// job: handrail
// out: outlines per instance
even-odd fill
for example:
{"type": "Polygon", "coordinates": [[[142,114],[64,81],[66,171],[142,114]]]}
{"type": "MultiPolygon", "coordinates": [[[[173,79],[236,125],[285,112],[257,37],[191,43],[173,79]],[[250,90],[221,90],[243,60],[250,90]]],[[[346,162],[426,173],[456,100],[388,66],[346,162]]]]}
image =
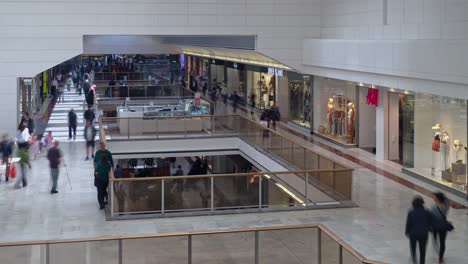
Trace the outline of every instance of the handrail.
{"type": "MultiPolygon", "coordinates": [[[[367,259],[349,244],[340,238],[323,224],[302,224],[300,225],[277,226],[244,228],[232,229],[226,229],[203,231],[177,232],[158,234],[132,235],[115,236],[88,238],[68,239],[27,241],[9,242],[0,242],[0,247],[25,246],[45,245],[56,244],[84,243],[87,242],[99,242],[121,240],[149,239],[156,238],[187,237],[203,235],[232,234],[238,233],[257,232],[277,231],[284,230],[310,229],[315,228],[329,236],[332,239],[341,247],[347,251],[361,262],[365,264],[383,264],[385,263],[367,259]]],[[[321,242],[317,247],[319,247],[319,252],[321,248],[321,242]]]]}
{"type": "MultiPolygon", "coordinates": [[[[207,115],[185,116],[181,116],[177,117],[171,116],[159,116],[149,117],[152,119],[180,119],[185,118],[185,119],[189,118],[193,119],[198,118],[198,119],[203,118],[217,118],[234,117],[238,117],[243,119],[259,127],[263,130],[273,134],[287,140],[304,148],[313,153],[318,155],[323,156],[302,143],[290,138],[285,136],[270,128],[264,127],[250,119],[240,115],[232,114],[225,114],[223,115],[207,115]]],[[[142,120],[146,118],[137,117],[103,117],[103,121],[110,120],[108,121],[117,120],[142,120]]],[[[336,161],[332,161],[341,166],[346,168],[348,166],[336,161]]]]}
{"type": "Polygon", "coordinates": [[[188,176],[168,176],[156,177],[152,177],[120,178],[116,178],[110,179],[114,182],[126,182],[146,181],[169,180],[194,179],[208,178],[227,177],[242,177],[264,175],[273,175],[296,174],[311,173],[342,172],[346,172],[353,171],[353,169],[336,169],[334,170],[301,170],[291,171],[269,172],[259,172],[243,173],[221,174],[192,175],[188,176]]]}

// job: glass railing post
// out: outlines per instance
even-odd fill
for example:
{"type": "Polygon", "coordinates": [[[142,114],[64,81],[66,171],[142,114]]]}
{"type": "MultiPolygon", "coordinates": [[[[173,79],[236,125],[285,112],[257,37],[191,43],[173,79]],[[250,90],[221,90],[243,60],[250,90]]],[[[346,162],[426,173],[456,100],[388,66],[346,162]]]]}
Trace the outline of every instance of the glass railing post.
{"type": "Polygon", "coordinates": [[[192,262],[192,235],[188,235],[188,264],[191,264],[192,262]]]}
{"type": "Polygon", "coordinates": [[[211,197],[210,198],[211,200],[210,204],[211,202],[210,209],[212,211],[214,211],[214,178],[212,175],[210,178],[210,190],[211,188],[210,193],[211,197]]]}
{"type": "Polygon", "coordinates": [[[110,198],[108,202],[110,203],[111,218],[112,217],[114,216],[114,198],[115,194],[114,189],[114,180],[113,182],[111,178],[110,183],[110,198]]]}
{"type": "Polygon", "coordinates": [[[123,263],[123,243],[122,239],[119,239],[118,242],[118,263],[121,264],[123,263]]]}
{"type": "Polygon", "coordinates": [[[156,132],[155,130],[156,135],[156,139],[159,139],[159,117],[157,117],[155,118],[156,128],[156,132]]]}
{"type": "Polygon", "coordinates": [[[255,231],[255,237],[254,241],[255,245],[255,264],[259,264],[260,263],[259,260],[259,231],[257,231],[259,230],[255,231]]]}
{"type": "Polygon", "coordinates": [[[310,173],[306,172],[305,179],[305,205],[307,208],[308,204],[308,191],[309,187],[308,189],[309,178],[309,174],[310,173]]]}
{"type": "Polygon", "coordinates": [[[257,208],[261,209],[262,207],[262,180],[263,176],[262,178],[263,175],[260,175],[259,178],[258,183],[259,181],[259,207],[257,208]]]}
{"type": "Polygon", "coordinates": [[[321,241],[322,232],[321,228],[318,228],[317,233],[317,246],[318,248],[317,253],[318,251],[317,258],[317,263],[320,264],[322,263],[322,239],[321,241]]]}
{"type": "Polygon", "coordinates": [[[336,164],[337,163],[333,162],[333,190],[336,194],[336,164]]]}
{"type": "Polygon", "coordinates": [[[127,131],[128,135],[127,136],[129,140],[130,138],[130,120],[128,117],[127,122],[127,131]]]}
{"type": "Polygon", "coordinates": [[[50,264],[50,244],[47,243],[45,246],[45,264],[50,264]]]}
{"type": "Polygon", "coordinates": [[[163,178],[161,181],[161,213],[164,214],[164,210],[165,210],[164,206],[165,202],[165,182],[163,178]]]}

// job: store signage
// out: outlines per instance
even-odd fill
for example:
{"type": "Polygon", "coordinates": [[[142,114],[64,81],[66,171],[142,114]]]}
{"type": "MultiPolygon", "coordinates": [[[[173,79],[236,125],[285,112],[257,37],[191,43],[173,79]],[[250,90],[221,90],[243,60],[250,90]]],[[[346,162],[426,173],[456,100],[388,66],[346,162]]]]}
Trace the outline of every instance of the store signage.
{"type": "Polygon", "coordinates": [[[238,64],[237,63],[233,63],[233,67],[237,69],[238,68],[238,64]]]}
{"type": "Polygon", "coordinates": [[[283,76],[283,71],[282,69],[268,68],[268,72],[269,74],[281,77],[283,76]]]}
{"type": "Polygon", "coordinates": [[[366,102],[368,105],[372,105],[376,107],[378,106],[379,89],[369,87],[368,89],[368,93],[366,98],[366,102]]]}

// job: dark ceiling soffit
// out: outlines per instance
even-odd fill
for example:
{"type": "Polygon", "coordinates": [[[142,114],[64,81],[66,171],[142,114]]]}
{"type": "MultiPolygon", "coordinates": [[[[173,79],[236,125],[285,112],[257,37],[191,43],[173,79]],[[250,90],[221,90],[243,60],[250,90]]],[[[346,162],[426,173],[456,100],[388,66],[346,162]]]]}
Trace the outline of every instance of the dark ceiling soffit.
{"type": "Polygon", "coordinates": [[[248,50],[255,50],[256,46],[256,36],[166,36],[162,38],[162,44],[175,45],[191,46],[195,46],[217,48],[239,49],[248,50]]]}

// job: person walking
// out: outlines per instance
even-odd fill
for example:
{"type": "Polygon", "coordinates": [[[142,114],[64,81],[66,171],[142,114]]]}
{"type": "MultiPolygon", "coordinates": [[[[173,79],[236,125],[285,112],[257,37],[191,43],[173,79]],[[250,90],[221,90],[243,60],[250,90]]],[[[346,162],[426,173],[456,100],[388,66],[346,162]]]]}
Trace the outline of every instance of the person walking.
{"type": "Polygon", "coordinates": [[[84,115],[84,120],[93,123],[95,118],[95,114],[92,108],[91,107],[87,107],[89,108],[84,112],[83,117],[84,115]]]}
{"type": "Polygon", "coordinates": [[[430,211],[432,215],[433,232],[434,244],[437,250],[438,246],[438,251],[439,263],[444,263],[444,255],[446,248],[446,239],[448,230],[447,229],[447,222],[446,218],[449,210],[449,204],[448,200],[445,195],[441,192],[437,192],[433,194],[435,204],[430,211]]]}
{"type": "Polygon", "coordinates": [[[108,197],[107,190],[109,182],[109,173],[113,166],[110,159],[107,154],[107,152],[103,152],[99,155],[99,159],[95,163],[95,175],[94,184],[97,189],[97,198],[100,210],[104,209],[107,202],[104,200],[108,197]]]}
{"type": "Polygon", "coordinates": [[[84,135],[86,142],[86,156],[85,160],[89,160],[89,151],[91,147],[91,150],[92,158],[94,158],[95,143],[95,139],[97,132],[94,126],[91,121],[86,121],[86,123],[84,131],[84,135]]]}
{"type": "Polygon", "coordinates": [[[59,85],[57,89],[57,94],[58,98],[57,101],[58,103],[62,102],[63,104],[64,100],[64,84],[65,86],[64,82],[59,82],[59,85]]]}
{"type": "Polygon", "coordinates": [[[17,155],[19,159],[18,163],[20,167],[20,172],[21,170],[20,176],[18,177],[14,187],[15,189],[19,189],[20,188],[20,184],[22,183],[22,187],[26,187],[27,185],[27,170],[26,166],[27,164],[30,170],[32,168],[31,167],[28,149],[27,145],[23,145],[17,149],[17,155]]]}
{"type": "Polygon", "coordinates": [[[26,164],[31,168],[29,157],[29,148],[30,136],[27,122],[23,122],[20,126],[20,130],[19,131],[16,139],[18,147],[17,154],[18,158],[20,159],[18,163],[21,172],[15,184],[15,189],[19,189],[22,182],[22,187],[27,187],[27,171],[26,164]]]}
{"type": "Polygon", "coordinates": [[[183,176],[184,174],[184,172],[181,165],[179,165],[178,164],[177,169],[173,176],[183,176]]]}
{"type": "Polygon", "coordinates": [[[92,85],[87,94],[86,95],[86,102],[88,106],[88,108],[89,108],[93,107],[95,99],[95,85],[92,85]]]}
{"type": "Polygon", "coordinates": [[[9,138],[9,137],[8,133],[2,134],[2,138],[0,144],[0,149],[2,156],[2,164],[6,166],[5,177],[6,182],[10,181],[9,180],[10,168],[10,161],[13,151],[13,146],[12,148],[13,143],[9,138]]]}
{"type": "Polygon", "coordinates": [[[51,194],[55,194],[58,193],[57,189],[59,173],[59,165],[61,164],[63,157],[61,150],[59,148],[59,141],[55,140],[53,143],[53,147],[49,149],[47,155],[47,159],[49,160],[49,164],[51,176],[52,183],[51,194]]]}
{"type": "Polygon", "coordinates": [[[419,244],[419,252],[420,264],[425,264],[426,249],[428,237],[428,234],[432,226],[432,219],[431,214],[424,206],[424,202],[423,197],[417,196],[413,199],[412,206],[413,208],[410,210],[407,217],[405,233],[410,241],[410,248],[411,256],[413,263],[416,263],[416,245],[419,244]]]}
{"type": "Polygon", "coordinates": [[[108,160],[111,164],[113,170],[114,166],[114,164],[112,154],[108,149],[107,151],[106,144],[102,141],[100,141],[99,144],[99,150],[97,150],[94,156],[94,166],[96,169],[96,165],[99,160],[100,160],[100,156],[103,154],[106,154],[108,160]]]}
{"type": "Polygon", "coordinates": [[[233,112],[236,113],[237,111],[238,103],[240,99],[240,98],[237,92],[235,90],[234,93],[232,95],[232,102],[233,112]]]}
{"type": "Polygon", "coordinates": [[[55,98],[57,94],[56,94],[59,84],[57,78],[54,78],[51,83],[50,96],[51,94],[52,98],[55,98]]]}
{"type": "Polygon", "coordinates": [[[34,124],[34,120],[31,119],[29,113],[27,112],[23,112],[22,115],[19,126],[18,125],[18,130],[22,130],[21,129],[25,123],[28,130],[28,134],[33,134],[34,132],[35,127],[34,124]]]}
{"type": "Polygon", "coordinates": [[[279,122],[281,118],[281,115],[279,109],[276,105],[277,104],[273,104],[270,109],[269,111],[270,117],[270,119],[272,123],[274,131],[275,129],[276,131],[276,126],[277,122],[279,122]]]}
{"type": "Polygon", "coordinates": [[[69,140],[71,140],[73,135],[73,140],[74,139],[76,139],[77,117],[78,118],[75,112],[74,113],[74,109],[71,109],[68,114],[68,124],[69,136],[69,140]],[[73,131],[73,134],[72,133],[73,131]]]}

